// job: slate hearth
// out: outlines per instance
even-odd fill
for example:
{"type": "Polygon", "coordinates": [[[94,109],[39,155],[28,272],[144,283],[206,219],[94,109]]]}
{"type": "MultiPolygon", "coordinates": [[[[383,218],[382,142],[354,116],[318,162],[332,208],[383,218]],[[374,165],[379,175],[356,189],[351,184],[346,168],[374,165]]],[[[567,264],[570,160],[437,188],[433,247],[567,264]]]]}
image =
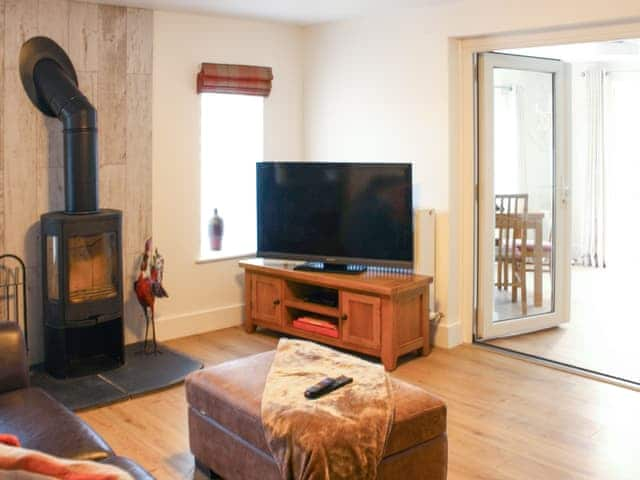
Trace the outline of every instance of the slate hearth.
{"type": "Polygon", "coordinates": [[[32,385],[43,389],[70,409],[76,411],[103,406],[169,387],[181,383],[188,374],[203,367],[202,362],[164,346],[160,347],[162,354],[154,355],[141,354],[142,342],[126,346],[127,361],[124,366],[97,374],[74,378],[60,379],[53,377],[42,368],[35,369],[31,377],[32,385]]]}

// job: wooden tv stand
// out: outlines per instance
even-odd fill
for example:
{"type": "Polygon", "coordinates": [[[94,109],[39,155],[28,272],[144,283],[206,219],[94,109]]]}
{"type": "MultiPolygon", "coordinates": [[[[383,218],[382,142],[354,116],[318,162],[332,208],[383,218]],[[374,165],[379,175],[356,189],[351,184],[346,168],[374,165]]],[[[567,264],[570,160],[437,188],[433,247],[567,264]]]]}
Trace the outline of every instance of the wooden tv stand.
{"type": "Polygon", "coordinates": [[[396,369],[398,356],[418,350],[425,356],[430,350],[429,317],[429,286],[432,281],[431,277],[408,274],[385,273],[373,271],[356,275],[297,271],[293,269],[297,263],[263,259],[253,259],[239,262],[245,271],[245,310],[244,328],[251,334],[258,326],[299,337],[381,358],[386,370],[396,369]],[[293,320],[304,315],[311,315],[333,322],[338,328],[338,339],[293,327],[293,320]],[[318,294],[335,301],[335,306],[318,303],[318,294]]]}

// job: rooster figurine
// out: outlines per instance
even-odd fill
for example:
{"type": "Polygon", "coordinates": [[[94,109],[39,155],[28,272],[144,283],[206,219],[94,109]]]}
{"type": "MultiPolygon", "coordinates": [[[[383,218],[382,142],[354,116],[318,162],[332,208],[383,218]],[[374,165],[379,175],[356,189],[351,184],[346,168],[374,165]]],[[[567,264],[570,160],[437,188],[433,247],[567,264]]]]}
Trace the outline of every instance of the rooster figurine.
{"type": "Polygon", "coordinates": [[[145,250],[141,260],[139,273],[137,279],[134,283],[134,288],[138,300],[143,309],[146,321],[145,336],[143,352],[156,354],[161,353],[157,347],[155,323],[155,315],[154,306],[156,298],[169,297],[162,284],[164,264],[164,258],[160,255],[156,249],[151,258],[152,244],[152,240],[150,237],[145,243],[145,250]],[[152,349],[148,351],[148,334],[150,321],[152,328],[152,349]],[[149,260],[151,260],[151,264],[149,268],[149,260]]]}

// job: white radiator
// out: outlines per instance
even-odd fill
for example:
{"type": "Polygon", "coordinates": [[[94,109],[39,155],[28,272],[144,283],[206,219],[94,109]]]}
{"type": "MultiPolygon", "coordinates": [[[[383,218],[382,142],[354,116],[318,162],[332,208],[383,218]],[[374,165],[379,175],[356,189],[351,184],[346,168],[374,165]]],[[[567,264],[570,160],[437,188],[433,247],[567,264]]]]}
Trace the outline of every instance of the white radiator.
{"type": "Polygon", "coordinates": [[[414,272],[418,274],[433,276],[434,280],[430,287],[430,310],[434,313],[435,281],[435,242],[436,214],[434,209],[416,209],[414,212],[414,272]]]}

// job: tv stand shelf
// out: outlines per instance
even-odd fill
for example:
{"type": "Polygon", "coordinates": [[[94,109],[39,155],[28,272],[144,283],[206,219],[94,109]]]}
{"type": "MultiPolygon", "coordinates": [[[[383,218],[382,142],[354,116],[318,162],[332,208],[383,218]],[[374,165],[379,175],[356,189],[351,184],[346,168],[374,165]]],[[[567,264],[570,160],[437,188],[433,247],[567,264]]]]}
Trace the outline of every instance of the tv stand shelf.
{"type": "Polygon", "coordinates": [[[325,316],[338,318],[340,316],[338,308],[331,307],[316,303],[310,302],[291,299],[285,299],[284,303],[285,307],[291,307],[303,311],[305,311],[325,316]]]}
{"type": "Polygon", "coordinates": [[[357,275],[347,275],[335,273],[322,273],[293,270],[298,263],[263,259],[253,259],[239,262],[245,271],[245,313],[244,326],[247,332],[254,332],[257,326],[380,358],[388,371],[396,368],[398,356],[414,351],[419,351],[425,355],[430,352],[429,317],[429,286],[432,281],[431,277],[408,274],[386,273],[370,271],[357,275]],[[309,316],[332,323],[338,327],[338,339],[328,336],[294,327],[293,321],[302,316],[309,316]],[[335,307],[307,300],[311,299],[326,299],[326,303],[336,303],[335,307]]]}

